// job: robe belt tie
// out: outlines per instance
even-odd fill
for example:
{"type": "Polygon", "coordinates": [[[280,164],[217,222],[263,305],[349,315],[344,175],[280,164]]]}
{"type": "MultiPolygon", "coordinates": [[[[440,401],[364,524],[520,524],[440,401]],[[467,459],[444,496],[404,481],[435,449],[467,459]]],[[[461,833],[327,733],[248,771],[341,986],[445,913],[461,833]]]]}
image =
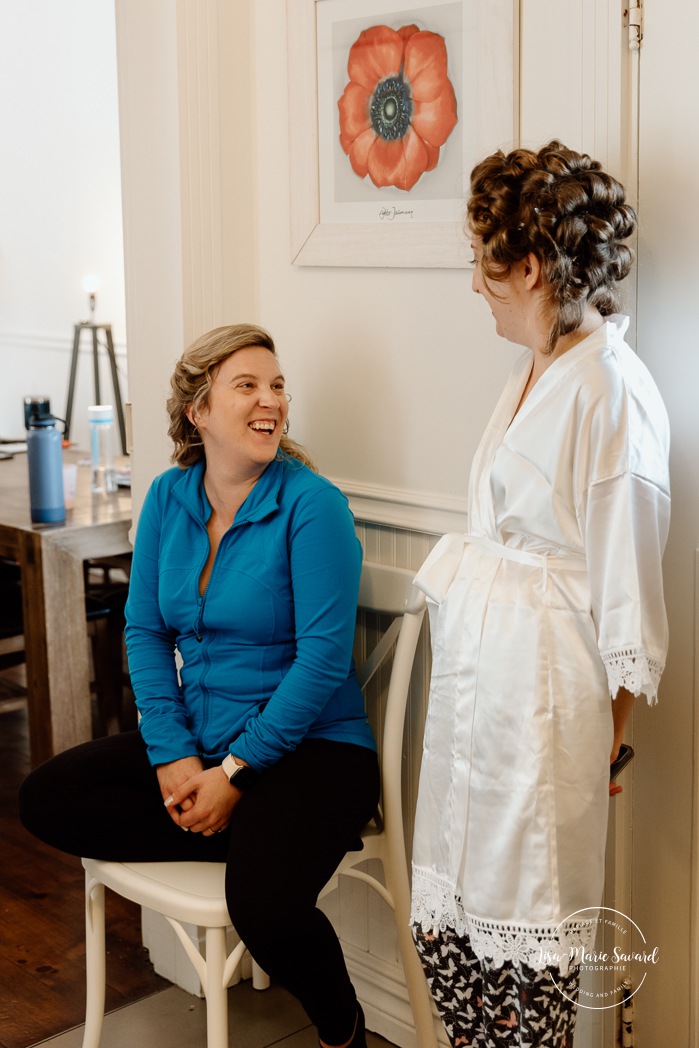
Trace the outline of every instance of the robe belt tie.
{"type": "Polygon", "coordinates": [[[442,603],[459,568],[465,546],[472,545],[498,558],[522,563],[543,570],[544,587],[548,581],[548,572],[559,570],[583,572],[587,569],[585,557],[574,554],[561,555],[545,554],[509,547],[486,537],[459,533],[449,533],[441,538],[414,579],[414,584],[436,603],[442,603]]]}

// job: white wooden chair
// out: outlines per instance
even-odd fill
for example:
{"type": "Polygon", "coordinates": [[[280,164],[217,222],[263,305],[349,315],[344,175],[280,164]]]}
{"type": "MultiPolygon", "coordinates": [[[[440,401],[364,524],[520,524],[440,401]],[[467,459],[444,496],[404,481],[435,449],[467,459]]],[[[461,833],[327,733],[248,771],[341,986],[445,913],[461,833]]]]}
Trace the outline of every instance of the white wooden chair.
{"type": "MultiPolygon", "coordinates": [[[[380,747],[382,782],[382,808],[362,835],[364,850],[348,853],[322,894],[334,888],[341,874],[369,883],[394,910],[399,948],[420,1048],[437,1048],[430,995],[409,928],[410,899],[401,802],[401,773],[404,720],[412,665],[424,615],[424,596],[412,587],[413,572],[366,563],[362,571],[359,608],[392,616],[392,622],[357,673],[363,689],[395,650],[384,708],[380,747]],[[370,859],[381,860],[385,885],[357,867],[370,859]]],[[[227,956],[226,931],[230,924],[224,893],[224,864],[187,862],[129,863],[82,859],[86,874],[86,936],[87,1000],[83,1048],[99,1048],[105,1002],[105,932],[104,887],[164,915],[173,928],[197,971],[206,997],[208,1048],[227,1048],[227,987],[246,950],[242,941],[227,956]],[[197,948],[181,924],[193,924],[205,929],[205,957],[197,948]]],[[[253,985],[264,986],[265,976],[253,964],[253,985]]]]}

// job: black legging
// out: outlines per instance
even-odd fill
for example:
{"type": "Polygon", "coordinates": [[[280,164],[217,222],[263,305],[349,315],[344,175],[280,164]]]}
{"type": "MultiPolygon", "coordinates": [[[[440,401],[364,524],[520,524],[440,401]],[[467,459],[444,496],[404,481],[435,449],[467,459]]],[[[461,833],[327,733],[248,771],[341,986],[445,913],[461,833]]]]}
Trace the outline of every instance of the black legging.
{"type": "Polygon", "coordinates": [[[226,898],[232,922],[257,963],[298,998],[326,1044],[343,1044],[352,1036],[356,1015],[356,997],[334,929],[315,902],[320,891],[375,811],[380,784],[376,754],[363,747],[321,739],[307,740],[259,777],[234,809],[229,829],[219,834],[185,833],[175,825],[165,810],[156,775],[148,761],[144,742],[137,731],[90,741],[56,756],[31,773],[20,788],[20,815],[24,826],[41,840],[74,855],[122,861],[227,861],[226,898]]]}

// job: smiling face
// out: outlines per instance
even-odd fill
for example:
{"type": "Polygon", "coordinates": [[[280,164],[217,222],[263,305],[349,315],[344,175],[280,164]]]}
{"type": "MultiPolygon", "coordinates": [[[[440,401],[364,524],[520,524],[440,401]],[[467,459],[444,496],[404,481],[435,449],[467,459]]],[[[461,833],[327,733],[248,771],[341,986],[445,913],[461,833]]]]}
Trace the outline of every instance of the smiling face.
{"type": "Polygon", "coordinates": [[[212,382],[207,405],[194,415],[187,412],[189,419],[197,426],[203,442],[209,469],[216,461],[246,475],[260,473],[275,458],[288,414],[288,403],[285,391],[285,382],[276,357],[266,348],[257,346],[238,350],[225,359],[219,367],[212,382]]]}

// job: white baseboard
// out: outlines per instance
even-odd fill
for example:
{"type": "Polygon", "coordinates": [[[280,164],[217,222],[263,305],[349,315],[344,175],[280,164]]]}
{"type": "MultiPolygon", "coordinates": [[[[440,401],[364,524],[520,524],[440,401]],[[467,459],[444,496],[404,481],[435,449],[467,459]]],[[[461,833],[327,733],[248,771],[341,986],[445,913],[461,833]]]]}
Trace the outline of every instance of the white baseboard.
{"type": "MultiPolygon", "coordinates": [[[[402,968],[399,964],[392,964],[343,942],[343,949],[349,973],[365,1013],[367,1029],[378,1034],[401,1048],[419,1048],[402,968]]],[[[446,1033],[435,1012],[435,1031],[440,1045],[449,1046],[446,1033]]]]}

